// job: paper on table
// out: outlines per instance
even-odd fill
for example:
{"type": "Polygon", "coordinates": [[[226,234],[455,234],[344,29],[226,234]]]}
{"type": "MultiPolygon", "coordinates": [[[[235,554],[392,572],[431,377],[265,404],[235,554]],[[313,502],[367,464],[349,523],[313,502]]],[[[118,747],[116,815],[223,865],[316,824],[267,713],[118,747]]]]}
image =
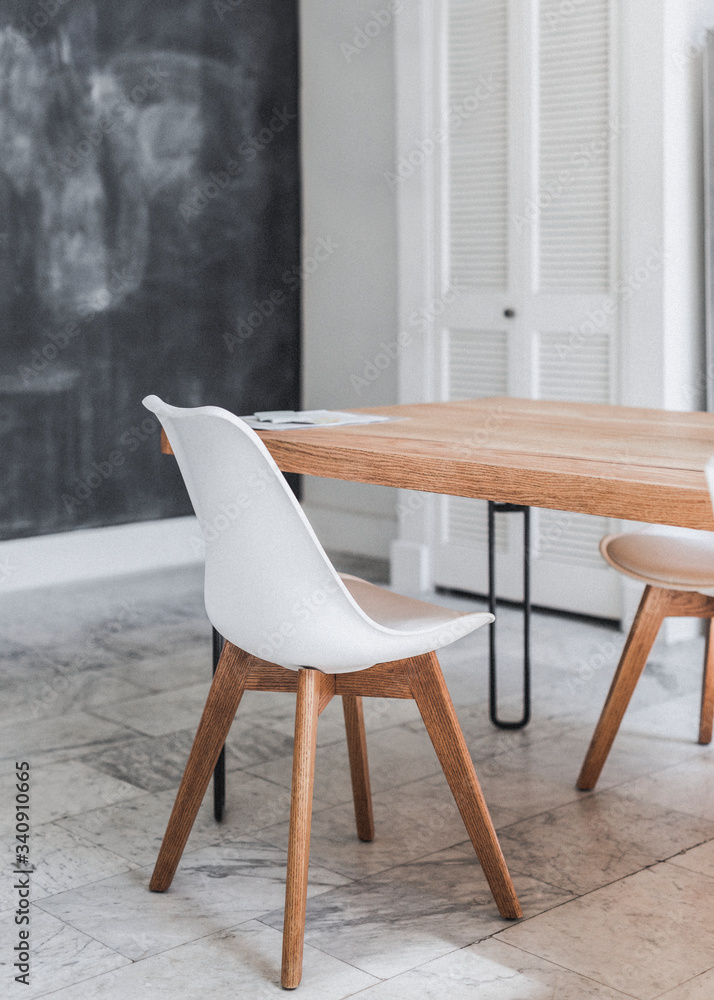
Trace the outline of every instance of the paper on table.
{"type": "Polygon", "coordinates": [[[371,414],[361,414],[338,411],[332,411],[324,410],[296,411],[285,410],[277,411],[258,411],[252,415],[240,417],[254,429],[282,430],[304,428],[312,426],[342,426],[352,424],[368,424],[389,421],[389,417],[371,414]]]}

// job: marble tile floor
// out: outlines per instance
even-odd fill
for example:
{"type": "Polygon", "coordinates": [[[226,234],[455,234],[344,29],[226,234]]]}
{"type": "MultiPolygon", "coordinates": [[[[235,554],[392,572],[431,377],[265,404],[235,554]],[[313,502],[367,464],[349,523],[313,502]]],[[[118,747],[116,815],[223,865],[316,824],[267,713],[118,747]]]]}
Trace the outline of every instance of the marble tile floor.
{"type": "MultiPolygon", "coordinates": [[[[403,1000],[625,1000],[711,1000],[714,996],[714,769],[711,749],[696,744],[703,639],[655,648],[596,793],[579,793],[574,783],[625,636],[606,624],[537,613],[533,623],[534,712],[525,732],[496,731],[487,716],[487,635],[482,629],[441,653],[442,664],[526,916],[515,924],[500,920],[413,702],[380,700],[365,702],[377,835],[370,845],[356,840],[341,707],[334,701],[320,719],[304,973],[298,994],[310,1000],[403,1000]]],[[[210,680],[210,630],[202,607],[201,572],[193,569],[5,596],[0,624],[0,840],[3,856],[0,896],[0,996],[76,1000],[146,998],[248,1000],[278,995],[294,696],[247,693],[228,745],[228,803],[224,823],[216,825],[207,795],[170,892],[152,895],[148,882],[210,680]],[[14,761],[31,763],[31,971],[29,987],[13,981],[17,894],[10,871],[14,832],[14,761]]],[[[518,713],[519,615],[508,607],[498,611],[502,713],[518,713]]],[[[383,582],[383,564],[341,558],[339,567],[383,582]]],[[[465,597],[440,594],[433,599],[458,608],[481,606],[465,597]]]]}

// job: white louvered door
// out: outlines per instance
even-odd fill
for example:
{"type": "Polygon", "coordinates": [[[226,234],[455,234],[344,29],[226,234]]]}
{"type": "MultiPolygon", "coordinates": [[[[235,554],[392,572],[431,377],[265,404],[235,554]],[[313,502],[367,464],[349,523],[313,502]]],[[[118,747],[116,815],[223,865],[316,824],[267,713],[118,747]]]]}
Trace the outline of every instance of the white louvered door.
{"type": "MultiPolygon", "coordinates": [[[[435,29],[434,120],[452,123],[431,170],[435,254],[433,298],[440,301],[439,319],[433,330],[433,359],[440,381],[434,391],[442,400],[507,395],[609,403],[617,400],[613,361],[616,333],[615,143],[617,139],[613,9],[610,0],[587,0],[566,4],[556,0],[444,0],[432,8],[435,29]]],[[[610,527],[605,519],[554,511],[533,511],[533,602],[568,610],[618,617],[620,593],[598,557],[598,540],[610,527]]],[[[485,502],[441,497],[436,502],[432,548],[434,581],[438,585],[479,592],[487,588],[485,502]]],[[[497,543],[500,595],[520,597],[521,517],[498,517],[497,543]]],[[[482,428],[478,440],[487,443],[488,427],[482,428]]]]}

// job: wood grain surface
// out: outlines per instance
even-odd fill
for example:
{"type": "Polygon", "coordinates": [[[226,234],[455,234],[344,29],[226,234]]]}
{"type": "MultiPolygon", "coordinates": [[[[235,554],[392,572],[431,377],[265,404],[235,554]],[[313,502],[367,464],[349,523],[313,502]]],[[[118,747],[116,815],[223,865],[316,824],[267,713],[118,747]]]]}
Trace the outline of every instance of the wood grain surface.
{"type": "Polygon", "coordinates": [[[714,454],[714,414],[499,397],[476,400],[380,407],[362,411],[391,416],[390,422],[364,426],[322,427],[288,431],[260,431],[261,437],[283,471],[454,495],[474,497],[643,521],[714,530],[714,518],[703,472],[705,461],[714,454]]]}
{"type": "Polygon", "coordinates": [[[283,937],[281,985],[287,989],[293,989],[300,983],[302,972],[313,794],[320,687],[322,674],[318,670],[302,668],[299,672],[296,711],[286,885],[286,895],[283,937]]]}
{"type": "Polygon", "coordinates": [[[362,698],[358,696],[344,695],[342,699],[355,812],[357,833],[360,840],[367,842],[374,840],[374,823],[365,729],[362,698]]]}

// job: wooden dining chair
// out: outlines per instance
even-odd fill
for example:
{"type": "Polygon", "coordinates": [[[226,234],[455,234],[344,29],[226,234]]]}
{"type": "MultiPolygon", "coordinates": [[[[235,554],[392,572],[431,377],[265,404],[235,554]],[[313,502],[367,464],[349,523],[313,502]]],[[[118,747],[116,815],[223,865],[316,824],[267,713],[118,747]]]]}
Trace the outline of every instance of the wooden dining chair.
{"type": "MultiPolygon", "coordinates": [[[[711,743],[714,711],[714,532],[663,526],[649,526],[641,531],[609,535],[601,540],[600,549],[605,560],[618,571],[646,584],[638,609],[626,640],[614,678],[577,781],[577,787],[583,791],[594,788],[607,758],[632,695],[643,670],[664,618],[684,616],[708,619],[699,725],[699,744],[711,743]]],[[[714,467],[710,461],[707,467],[707,477],[711,492],[714,467]]]]}
{"type": "Polygon", "coordinates": [[[296,692],[296,707],[281,983],[294,989],[301,980],[317,726],[318,716],[335,695],[342,696],[358,836],[372,841],[374,832],[362,704],[362,696],[415,699],[501,915],[518,919],[522,912],[434,651],[494,620],[491,614],[457,612],[395,594],[360,579],[336,573],[287,483],[257,434],[237,417],[219,407],[176,408],[150,395],[143,404],[159,417],[170,442],[206,540],[205,601],[209,620],[226,640],[150,882],[150,889],[164,892],[171,883],[214,768],[245,690],[296,692]]]}

